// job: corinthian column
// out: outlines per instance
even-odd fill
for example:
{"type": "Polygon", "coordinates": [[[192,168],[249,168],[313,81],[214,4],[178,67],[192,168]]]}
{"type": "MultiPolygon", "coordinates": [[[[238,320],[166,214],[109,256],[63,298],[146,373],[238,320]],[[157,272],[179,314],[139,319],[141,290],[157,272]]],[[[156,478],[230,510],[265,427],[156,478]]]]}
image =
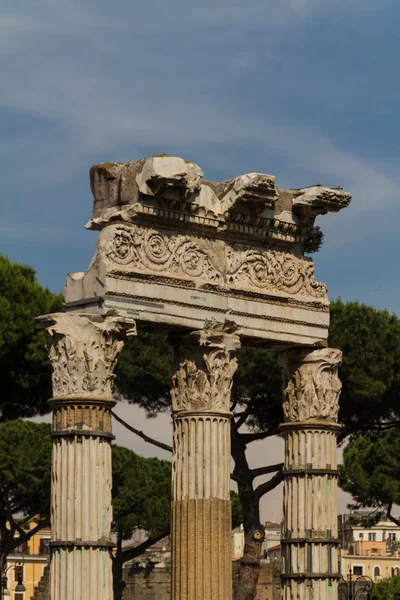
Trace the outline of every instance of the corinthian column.
{"type": "Polygon", "coordinates": [[[237,367],[236,359],[231,357],[232,352],[239,348],[239,336],[211,330],[196,332],[175,340],[176,368],[172,378],[172,398],[174,429],[174,444],[172,482],[172,600],[226,600],[232,597],[230,474],[230,395],[233,375],[237,367]]]}
{"type": "Polygon", "coordinates": [[[284,600],[337,600],[338,559],[337,504],[337,475],[336,436],[340,427],[337,423],[338,417],[338,402],[341,384],[337,374],[342,355],[341,351],[329,348],[314,350],[304,348],[291,350],[281,355],[284,383],[284,408],[285,423],[280,426],[285,438],[284,489],[284,514],[282,548],[283,568],[282,580],[284,600]]]}
{"type": "Polygon", "coordinates": [[[124,344],[116,339],[119,329],[114,319],[100,317],[58,313],[42,318],[42,326],[46,327],[52,338],[49,351],[53,370],[53,397],[50,401],[53,411],[53,435],[51,511],[52,549],[50,584],[50,600],[113,600],[111,551],[113,546],[110,538],[112,517],[111,496],[112,477],[111,464],[111,409],[115,403],[112,398],[113,371],[118,354],[124,344]]]}

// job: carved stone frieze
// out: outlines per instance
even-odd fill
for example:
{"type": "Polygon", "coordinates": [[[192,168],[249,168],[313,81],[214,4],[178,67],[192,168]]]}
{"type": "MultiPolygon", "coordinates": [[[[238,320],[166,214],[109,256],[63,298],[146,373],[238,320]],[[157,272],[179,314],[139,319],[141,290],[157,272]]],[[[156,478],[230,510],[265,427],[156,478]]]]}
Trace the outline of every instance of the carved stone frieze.
{"type": "Polygon", "coordinates": [[[192,334],[174,339],[176,367],[172,377],[172,407],[174,412],[216,412],[229,413],[232,378],[237,368],[237,360],[231,356],[240,346],[239,337],[234,334],[212,330],[193,332],[192,334]]]}
{"type": "Polygon", "coordinates": [[[118,339],[121,327],[117,320],[111,317],[88,316],[71,313],[55,313],[42,318],[42,326],[46,328],[51,337],[49,354],[53,370],[52,378],[53,388],[53,397],[73,395],[78,395],[82,398],[96,396],[111,398],[115,364],[119,353],[123,346],[123,342],[118,339]]]}
{"type": "Polygon", "coordinates": [[[217,242],[194,236],[177,234],[171,234],[134,225],[118,224],[108,228],[103,234],[106,247],[106,254],[110,260],[118,265],[124,265],[135,270],[174,275],[187,278],[196,278],[204,282],[218,284],[238,288],[248,288],[315,298],[325,298],[327,294],[326,285],[315,281],[313,263],[305,258],[278,251],[250,249],[242,244],[229,244],[222,241],[217,242]]]}
{"type": "Polygon", "coordinates": [[[314,350],[307,348],[289,350],[280,355],[280,361],[283,368],[284,394],[283,411],[284,409],[285,422],[302,422],[310,420],[320,420],[332,422],[338,422],[338,404],[341,388],[341,383],[338,377],[338,368],[341,362],[342,353],[339,349],[325,348],[314,350]]]}
{"type": "Polygon", "coordinates": [[[324,298],[328,291],[325,285],[316,281],[314,277],[314,268],[312,263],[306,259],[296,257],[287,253],[275,251],[263,251],[243,249],[235,249],[241,247],[227,248],[228,264],[227,281],[230,285],[251,287],[266,290],[274,290],[293,295],[309,296],[313,298],[324,298]]]}
{"type": "Polygon", "coordinates": [[[196,277],[216,283],[223,283],[223,274],[218,271],[211,261],[211,253],[200,247],[195,238],[179,235],[170,236],[159,232],[155,230],[137,226],[116,225],[108,246],[107,254],[112,261],[120,265],[129,265],[137,269],[160,273],[167,273],[190,277],[196,277]]]}

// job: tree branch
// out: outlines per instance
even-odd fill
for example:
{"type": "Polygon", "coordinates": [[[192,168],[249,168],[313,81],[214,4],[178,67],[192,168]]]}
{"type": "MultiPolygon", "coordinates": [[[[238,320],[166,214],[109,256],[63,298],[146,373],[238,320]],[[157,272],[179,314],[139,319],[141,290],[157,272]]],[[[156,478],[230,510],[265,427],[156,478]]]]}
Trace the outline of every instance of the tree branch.
{"type": "Polygon", "coordinates": [[[397,519],[391,515],[391,512],[393,503],[392,502],[388,504],[387,511],[387,515],[386,515],[389,520],[395,524],[395,525],[400,526],[400,520],[397,519]]]}
{"type": "Polygon", "coordinates": [[[255,495],[260,499],[264,495],[272,490],[280,484],[283,480],[283,470],[279,470],[271,479],[264,483],[259,485],[255,490],[255,495]]]}
{"type": "Polygon", "coordinates": [[[238,421],[235,421],[235,426],[236,430],[239,430],[240,428],[245,422],[247,418],[251,413],[253,409],[254,405],[254,399],[253,401],[249,401],[249,402],[246,408],[243,412],[233,416],[236,417],[234,416],[239,416],[239,417],[238,421]]]}
{"type": "Polygon", "coordinates": [[[111,411],[112,416],[121,424],[130,431],[132,432],[145,441],[151,444],[168,452],[172,453],[172,447],[168,445],[158,441],[148,436],[141,431],[136,429],[130,425],[121,418],[113,411],[111,411]]]}
{"type": "Polygon", "coordinates": [[[275,430],[270,429],[265,431],[254,433],[240,434],[242,442],[246,445],[254,441],[266,439],[268,437],[270,437],[276,434],[275,430]]]}
{"type": "Polygon", "coordinates": [[[137,546],[125,549],[121,553],[116,555],[113,559],[114,562],[119,562],[122,564],[139,556],[143,554],[147,549],[153,545],[158,541],[169,535],[170,531],[167,530],[154,537],[149,537],[146,541],[142,543],[137,546]]]}
{"type": "Polygon", "coordinates": [[[17,543],[15,547],[16,547],[27,541],[35,534],[42,529],[43,529],[50,526],[50,516],[48,516],[43,519],[32,529],[28,531],[27,532],[23,531],[18,538],[15,538],[18,543],[17,543]]]}
{"type": "Polygon", "coordinates": [[[282,469],[283,467],[283,463],[278,463],[280,464],[276,464],[263,467],[255,469],[252,469],[251,471],[253,478],[272,473],[282,469]]]}

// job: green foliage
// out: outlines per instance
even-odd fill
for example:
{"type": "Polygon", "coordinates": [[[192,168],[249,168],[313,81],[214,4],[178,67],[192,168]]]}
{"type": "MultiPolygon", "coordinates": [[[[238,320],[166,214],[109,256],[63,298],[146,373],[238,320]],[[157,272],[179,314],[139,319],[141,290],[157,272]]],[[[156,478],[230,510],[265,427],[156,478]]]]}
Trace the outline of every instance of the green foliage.
{"type": "Polygon", "coordinates": [[[14,514],[17,510],[24,515],[41,513],[48,514],[50,487],[51,449],[50,424],[39,424],[19,419],[14,421],[0,423],[0,483],[1,503],[3,507],[8,507],[14,514]]]}
{"type": "Polygon", "coordinates": [[[380,582],[374,586],[371,592],[370,596],[370,600],[400,600],[400,577],[397,576],[390,579],[385,579],[380,582]]]}
{"type": "Polygon", "coordinates": [[[251,411],[246,423],[251,428],[257,430],[268,430],[275,432],[279,424],[283,421],[282,400],[282,379],[281,370],[275,353],[268,349],[242,348],[238,353],[238,368],[233,379],[232,397],[233,403],[237,403],[242,408],[249,406],[251,411]]]}
{"type": "Polygon", "coordinates": [[[400,430],[388,430],[380,433],[370,433],[359,437],[351,441],[344,450],[343,457],[343,465],[341,466],[339,483],[343,490],[349,492],[360,506],[378,507],[382,505],[400,504],[400,430]]]}
{"type": "MultiPolygon", "coordinates": [[[[29,520],[38,514],[47,525],[49,512],[51,468],[51,451],[50,424],[37,424],[29,421],[15,420],[0,423],[0,528],[1,552],[7,554],[22,542],[13,536],[22,525],[26,525],[29,520]]],[[[30,538],[29,533],[22,541],[30,538]]]]}
{"type": "Polygon", "coordinates": [[[62,296],[54,294],[39,284],[36,278],[34,269],[29,266],[12,262],[5,256],[0,254],[0,377],[2,384],[0,407],[3,420],[21,417],[32,416],[38,413],[43,414],[49,411],[47,402],[51,395],[50,366],[46,349],[46,333],[36,330],[35,317],[40,315],[62,310],[62,296]]]}
{"type": "Polygon", "coordinates": [[[370,426],[386,419],[399,418],[400,406],[398,400],[400,393],[400,320],[396,315],[356,302],[343,303],[340,299],[331,303],[331,323],[329,337],[329,346],[341,349],[343,353],[343,362],[339,372],[343,386],[340,401],[340,421],[345,427],[342,437],[362,431],[370,426]]]}
{"type": "Polygon", "coordinates": [[[234,529],[243,523],[243,518],[242,509],[239,497],[237,493],[233,491],[230,491],[230,496],[232,512],[232,529],[234,529]]]}
{"type": "Polygon", "coordinates": [[[171,463],[157,458],[146,458],[139,456],[129,449],[115,445],[112,447],[113,481],[113,502],[114,530],[119,533],[122,539],[130,539],[135,529],[141,528],[147,531],[152,538],[168,534],[170,525],[171,475],[171,463]]]}
{"type": "Polygon", "coordinates": [[[170,393],[170,377],[173,361],[173,355],[171,347],[168,343],[166,337],[140,332],[138,336],[130,337],[126,342],[125,346],[120,355],[117,363],[115,384],[119,394],[146,409],[148,416],[155,416],[158,412],[168,410],[171,404],[170,393]]]}
{"type": "Polygon", "coordinates": [[[310,234],[306,239],[304,243],[304,254],[310,254],[318,252],[322,246],[324,237],[323,233],[319,226],[315,226],[310,234]]]}

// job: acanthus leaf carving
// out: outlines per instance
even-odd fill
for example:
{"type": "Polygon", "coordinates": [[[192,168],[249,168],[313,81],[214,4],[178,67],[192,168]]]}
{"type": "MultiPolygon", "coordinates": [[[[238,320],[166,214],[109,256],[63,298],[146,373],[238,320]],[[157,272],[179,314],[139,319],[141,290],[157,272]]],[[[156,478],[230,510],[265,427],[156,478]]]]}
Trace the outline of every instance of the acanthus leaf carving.
{"type": "Polygon", "coordinates": [[[187,336],[175,339],[176,368],[172,377],[172,385],[171,392],[173,412],[214,412],[229,413],[230,407],[230,397],[232,385],[232,378],[237,368],[237,360],[230,355],[239,348],[240,343],[238,335],[222,333],[214,330],[195,332],[187,336]]]}
{"type": "Polygon", "coordinates": [[[341,388],[341,383],[338,377],[338,368],[341,362],[342,354],[340,350],[329,348],[323,348],[315,350],[305,348],[290,350],[280,354],[280,361],[283,368],[283,391],[284,399],[283,406],[285,422],[302,422],[310,420],[319,420],[336,423],[338,419],[339,399],[341,388]]]}
{"type": "Polygon", "coordinates": [[[51,342],[49,348],[49,355],[53,371],[52,375],[53,391],[53,397],[76,395],[83,397],[97,396],[111,398],[114,375],[114,369],[118,355],[123,346],[123,341],[118,339],[121,328],[120,324],[115,318],[80,315],[72,313],[57,313],[46,316],[42,321],[51,337],[51,342]]]}

